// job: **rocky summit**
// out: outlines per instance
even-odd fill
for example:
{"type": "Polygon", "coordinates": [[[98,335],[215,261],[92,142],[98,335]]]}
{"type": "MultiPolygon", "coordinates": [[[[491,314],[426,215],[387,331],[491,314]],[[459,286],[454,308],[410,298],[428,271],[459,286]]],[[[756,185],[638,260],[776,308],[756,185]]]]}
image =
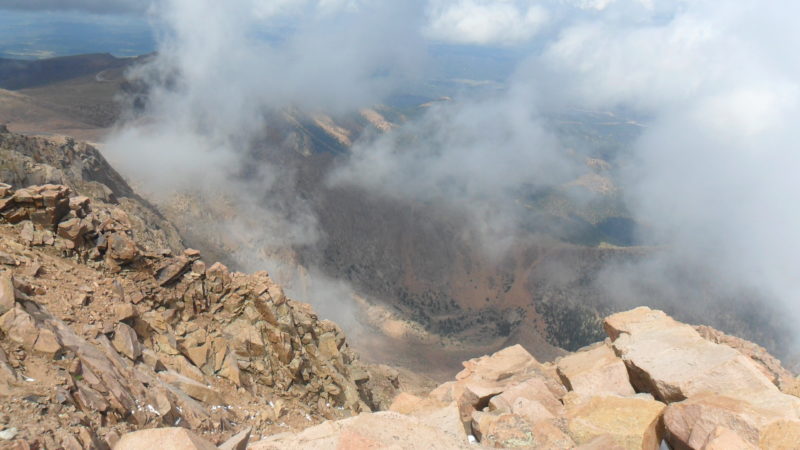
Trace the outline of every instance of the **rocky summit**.
{"type": "Polygon", "coordinates": [[[570,449],[657,449],[666,447],[676,449],[796,449],[800,443],[800,398],[796,398],[796,380],[762,349],[750,343],[701,326],[697,328],[677,322],[662,312],[643,307],[606,317],[604,324],[610,338],[552,362],[540,363],[521,346],[513,346],[490,355],[465,362],[463,372],[423,397],[400,393],[391,406],[391,413],[373,413],[333,422],[327,422],[298,433],[284,433],[254,442],[250,448],[263,449],[305,448],[468,448],[478,446],[495,448],[570,449]]]}
{"type": "Polygon", "coordinates": [[[224,264],[203,261],[199,252],[184,248],[176,232],[145,202],[134,195],[121,178],[111,179],[113,188],[91,177],[98,174],[90,166],[104,160],[90,148],[5,134],[0,176],[5,181],[0,186],[0,397],[0,448],[113,448],[128,431],[168,426],[184,427],[217,443],[249,430],[259,437],[364,412],[388,402],[399,382],[397,372],[388,368],[362,365],[347,345],[343,331],[333,322],[319,319],[309,305],[293,301],[263,272],[247,275],[230,271],[224,264]],[[32,177],[46,184],[23,184],[32,177]],[[59,153],[73,159],[49,159],[59,153]]]}
{"type": "Polygon", "coordinates": [[[361,363],[338,325],[318,317],[309,305],[289,299],[267,273],[240,274],[184,246],[176,230],[130,188],[91,147],[0,133],[0,399],[0,449],[143,449],[389,449],[528,448],[551,449],[797,449],[800,445],[800,389],[797,378],[761,347],[711,328],[680,323],[661,311],[642,307],[608,316],[603,323],[607,339],[551,361],[538,361],[520,344],[466,362],[454,379],[429,390],[400,369],[361,363]]]}

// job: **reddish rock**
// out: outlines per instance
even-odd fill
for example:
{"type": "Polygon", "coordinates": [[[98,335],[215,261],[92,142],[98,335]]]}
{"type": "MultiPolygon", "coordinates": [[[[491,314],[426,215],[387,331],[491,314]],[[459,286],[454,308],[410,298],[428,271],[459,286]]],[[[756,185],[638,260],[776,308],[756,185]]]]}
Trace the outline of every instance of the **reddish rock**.
{"type": "Polygon", "coordinates": [[[227,379],[236,385],[240,387],[242,383],[241,376],[241,372],[239,368],[238,361],[235,355],[232,351],[228,350],[224,357],[221,367],[217,372],[219,376],[227,379]]]}
{"type": "Polygon", "coordinates": [[[15,266],[19,265],[19,262],[11,255],[7,253],[0,251],[0,264],[8,265],[11,266],[15,266]]]}
{"type": "Polygon", "coordinates": [[[80,218],[73,218],[59,223],[58,228],[58,236],[70,241],[75,245],[80,245],[83,241],[83,235],[86,230],[86,225],[80,218]]]}
{"type": "Polygon", "coordinates": [[[171,259],[156,271],[156,279],[161,286],[164,286],[174,282],[187,270],[192,260],[184,256],[181,256],[176,258],[171,259]]]}
{"type": "Polygon", "coordinates": [[[545,420],[536,422],[531,425],[531,431],[533,436],[534,448],[551,449],[571,449],[575,448],[575,443],[568,434],[563,431],[560,427],[556,425],[557,420],[545,420]]]}
{"type": "Polygon", "coordinates": [[[106,255],[118,263],[123,264],[131,262],[135,259],[138,254],[138,250],[134,241],[124,232],[113,232],[107,239],[107,248],[106,255]]]}
{"type": "MultiPolygon", "coordinates": [[[[769,449],[779,449],[783,450],[796,449],[800,441],[800,422],[796,421],[780,420],[772,423],[761,432],[758,448],[769,449]]],[[[721,449],[721,443],[717,448],[721,449]]]]}
{"type": "Polygon", "coordinates": [[[69,199],[69,209],[78,213],[78,216],[81,217],[89,210],[90,199],[85,196],[77,196],[69,199]]]}
{"type": "Polygon", "coordinates": [[[183,254],[188,258],[195,260],[195,259],[199,259],[201,255],[199,251],[195,249],[188,249],[184,250],[183,254]]]}
{"type": "Polygon", "coordinates": [[[223,297],[228,293],[231,283],[231,277],[228,268],[224,265],[217,262],[209,267],[206,271],[206,277],[204,281],[205,289],[207,293],[210,304],[218,304],[223,297]]]}
{"type": "Polygon", "coordinates": [[[510,413],[494,414],[479,411],[475,411],[472,416],[472,430],[473,434],[484,446],[500,448],[509,447],[533,447],[533,434],[530,427],[530,424],[521,417],[510,413]]]}
{"type": "Polygon", "coordinates": [[[114,305],[114,319],[118,322],[120,322],[138,317],[138,312],[135,306],[130,303],[124,302],[126,303],[119,303],[114,305]]]}
{"type": "Polygon", "coordinates": [[[115,328],[114,335],[112,342],[115,349],[132,360],[136,360],[141,356],[142,350],[136,332],[128,325],[124,323],[118,323],[115,328]]]}
{"type": "Polygon", "coordinates": [[[402,392],[395,397],[389,409],[391,411],[409,415],[417,413],[439,409],[447,404],[432,398],[426,397],[425,398],[416,396],[407,392],[402,392]]]}
{"type": "Polygon", "coordinates": [[[38,327],[34,319],[18,303],[14,308],[8,311],[0,317],[0,329],[5,333],[8,338],[17,343],[22,345],[26,350],[32,350],[38,337],[39,331],[38,327]]]}
{"type": "Polygon", "coordinates": [[[14,191],[13,197],[16,203],[21,204],[32,204],[37,196],[35,192],[27,187],[22,189],[18,189],[15,193],[14,191]]]}
{"type": "Polygon", "coordinates": [[[45,328],[40,328],[36,341],[33,347],[33,350],[39,353],[52,357],[58,355],[62,349],[62,345],[58,337],[52,330],[45,328]]]}
{"type": "Polygon", "coordinates": [[[625,448],[617,443],[614,437],[610,435],[602,435],[595,438],[590,441],[576,447],[575,446],[575,450],[625,450],[625,448]]]}

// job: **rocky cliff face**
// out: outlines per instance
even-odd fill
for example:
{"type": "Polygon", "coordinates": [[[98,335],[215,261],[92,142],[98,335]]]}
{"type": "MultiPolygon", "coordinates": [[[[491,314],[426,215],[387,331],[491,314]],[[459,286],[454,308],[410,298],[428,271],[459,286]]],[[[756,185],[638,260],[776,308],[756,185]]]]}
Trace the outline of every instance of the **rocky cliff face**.
{"type": "Polygon", "coordinates": [[[61,144],[1,133],[0,146],[0,286],[0,445],[13,441],[20,448],[107,448],[114,445],[122,434],[137,429],[182,425],[217,442],[247,427],[260,435],[302,428],[325,419],[342,418],[378,405],[400,385],[395,370],[362,366],[348,347],[340,327],[318,318],[310,306],[288,299],[265,272],[246,275],[229,271],[224,265],[206,263],[197,251],[183,248],[176,232],[145,201],[140,200],[92,148],[68,142],[61,144]]]}
{"type": "Polygon", "coordinates": [[[127,214],[128,226],[136,233],[138,244],[151,253],[165,248],[175,252],[183,250],[183,243],[177,229],[145,200],[137,195],[119,174],[96,149],[84,143],[79,143],[67,138],[53,139],[30,137],[11,133],[0,125],[0,180],[15,187],[50,184],[65,185],[75,193],[91,198],[95,204],[112,205],[127,214]]]}

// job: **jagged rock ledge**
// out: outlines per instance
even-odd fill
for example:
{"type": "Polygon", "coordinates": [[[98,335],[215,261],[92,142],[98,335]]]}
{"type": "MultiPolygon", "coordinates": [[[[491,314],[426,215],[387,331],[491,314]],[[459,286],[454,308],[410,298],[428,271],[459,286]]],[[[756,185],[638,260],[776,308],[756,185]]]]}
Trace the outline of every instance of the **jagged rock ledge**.
{"type": "Polygon", "coordinates": [[[370,370],[358,363],[338,325],[318,318],[309,305],[289,300],[264,271],[249,275],[233,273],[220,263],[207,265],[196,250],[187,249],[176,255],[169,248],[154,252],[140,246],[130,215],[119,206],[93,201],[63,185],[45,185],[16,189],[0,182],[0,395],[4,400],[0,408],[0,440],[16,440],[20,448],[112,448],[122,434],[137,429],[181,425],[219,441],[249,427],[263,434],[282,427],[299,427],[371,410],[370,370]]]}

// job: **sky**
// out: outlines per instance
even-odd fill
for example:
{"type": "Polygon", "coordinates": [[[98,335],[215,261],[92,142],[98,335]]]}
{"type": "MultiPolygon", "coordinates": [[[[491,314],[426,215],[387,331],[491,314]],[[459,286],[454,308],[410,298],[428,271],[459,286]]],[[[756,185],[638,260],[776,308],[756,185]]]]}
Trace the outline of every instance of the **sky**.
{"type": "Polygon", "coordinates": [[[625,113],[646,119],[628,160],[616,162],[629,206],[637,221],[648,224],[647,237],[665,245],[660,259],[645,267],[608,268],[609,289],[635,297],[642,294],[631,285],[643,276],[671,291],[681,301],[691,304],[694,284],[676,290],[676,280],[662,276],[677,266],[708,272],[717,289],[734,292],[756,291],[795,318],[800,310],[800,238],[800,211],[797,206],[800,129],[796,125],[800,108],[800,62],[792,56],[800,46],[800,31],[793,22],[800,5],[793,1],[717,0],[231,0],[161,0],[148,5],[132,1],[0,1],[0,8],[19,14],[89,14],[93,17],[131,17],[151,23],[159,57],[137,75],[156,82],[177,73],[181,82],[155,90],[150,112],[163,121],[153,129],[127,128],[118,133],[117,149],[148,148],[150,164],[142,163],[141,153],[127,163],[129,172],[146,177],[167,177],[179,163],[192,160],[180,170],[207,174],[210,169],[234,165],[250,137],[255,136],[266,111],[290,106],[339,114],[382,102],[391,95],[441,76],[502,83],[501,89],[483,90],[438,107],[396,133],[356,143],[351,160],[330,183],[350,183],[390,195],[416,199],[441,198],[470,213],[485,230],[489,243],[515,232],[521,215],[509,196],[523,185],[559,186],[583,169],[564,156],[565,147],[547,119],[577,109],[625,113]],[[426,144],[408,148],[402,134],[427,137],[426,144]],[[502,69],[480,72],[497,60],[502,69]],[[459,55],[442,68],[443,55],[459,55]]]}

